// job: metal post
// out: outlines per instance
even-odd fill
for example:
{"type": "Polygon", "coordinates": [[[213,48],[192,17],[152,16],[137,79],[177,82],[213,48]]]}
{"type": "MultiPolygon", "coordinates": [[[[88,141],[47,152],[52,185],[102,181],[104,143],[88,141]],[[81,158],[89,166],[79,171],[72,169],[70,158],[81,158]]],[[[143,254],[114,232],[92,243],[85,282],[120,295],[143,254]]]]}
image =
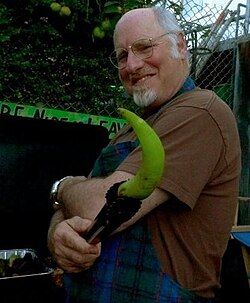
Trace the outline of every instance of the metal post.
{"type": "Polygon", "coordinates": [[[249,30],[250,16],[250,0],[247,0],[246,8],[245,19],[245,23],[244,27],[245,31],[245,35],[247,35],[249,30]]]}

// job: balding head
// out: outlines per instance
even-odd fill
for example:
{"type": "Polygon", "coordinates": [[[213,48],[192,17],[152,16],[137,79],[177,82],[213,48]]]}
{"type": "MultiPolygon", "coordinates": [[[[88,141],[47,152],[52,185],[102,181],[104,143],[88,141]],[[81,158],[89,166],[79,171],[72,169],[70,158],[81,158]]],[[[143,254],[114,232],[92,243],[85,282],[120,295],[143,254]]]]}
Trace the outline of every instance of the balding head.
{"type": "Polygon", "coordinates": [[[173,14],[163,8],[142,8],[129,11],[121,17],[116,26],[114,34],[114,43],[115,51],[113,54],[114,64],[120,68],[119,75],[123,85],[129,94],[133,95],[136,103],[142,107],[146,107],[153,103],[156,105],[167,100],[176,93],[186,78],[189,72],[186,42],[181,29],[173,14]]]}

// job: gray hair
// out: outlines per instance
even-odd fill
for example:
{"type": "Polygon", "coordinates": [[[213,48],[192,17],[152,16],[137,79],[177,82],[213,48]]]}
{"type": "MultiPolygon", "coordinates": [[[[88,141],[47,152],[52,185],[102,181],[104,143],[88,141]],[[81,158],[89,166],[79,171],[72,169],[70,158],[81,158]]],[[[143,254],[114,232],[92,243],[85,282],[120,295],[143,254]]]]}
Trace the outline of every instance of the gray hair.
{"type": "Polygon", "coordinates": [[[166,32],[172,33],[167,36],[168,40],[169,39],[172,44],[172,54],[173,58],[178,58],[179,56],[178,50],[177,48],[178,38],[176,34],[181,33],[185,34],[184,33],[181,27],[175,17],[173,13],[172,13],[168,10],[162,7],[152,7],[152,9],[157,20],[159,24],[166,32]]]}
{"type": "Polygon", "coordinates": [[[178,22],[173,13],[172,13],[168,10],[162,7],[152,7],[152,9],[158,22],[161,27],[167,31],[172,32],[183,32],[182,28],[181,27],[178,22]]]}

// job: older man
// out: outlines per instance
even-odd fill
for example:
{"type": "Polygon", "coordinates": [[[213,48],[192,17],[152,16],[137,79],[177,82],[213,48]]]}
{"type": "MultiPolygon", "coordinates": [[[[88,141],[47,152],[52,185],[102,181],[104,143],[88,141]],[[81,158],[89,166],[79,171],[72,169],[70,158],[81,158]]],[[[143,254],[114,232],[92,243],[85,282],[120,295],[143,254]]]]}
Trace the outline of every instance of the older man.
{"type": "Polygon", "coordinates": [[[111,61],[118,69],[120,79],[126,91],[133,96],[134,102],[142,108],[142,116],[155,130],[163,142],[167,155],[166,167],[159,185],[149,197],[143,200],[140,210],[129,220],[121,225],[114,234],[97,244],[89,244],[82,237],[99,211],[103,207],[107,190],[114,184],[134,176],[138,169],[141,157],[141,149],[137,143],[135,133],[126,127],[122,129],[103,151],[97,161],[89,178],[82,177],[66,178],[60,184],[58,190],[54,195],[58,203],[48,233],[48,245],[52,254],[60,267],[65,270],[64,285],[67,292],[67,302],[103,302],[112,303],[169,302],[173,303],[200,302],[213,302],[215,292],[220,286],[219,282],[222,257],[225,251],[233,222],[238,194],[240,167],[240,146],[235,119],[229,107],[211,91],[196,88],[189,75],[188,52],[183,32],[172,14],[164,9],[155,7],[131,10],[121,17],[116,26],[114,34],[114,51],[110,56],[111,61]],[[102,161],[108,157],[113,161],[102,161]]]}

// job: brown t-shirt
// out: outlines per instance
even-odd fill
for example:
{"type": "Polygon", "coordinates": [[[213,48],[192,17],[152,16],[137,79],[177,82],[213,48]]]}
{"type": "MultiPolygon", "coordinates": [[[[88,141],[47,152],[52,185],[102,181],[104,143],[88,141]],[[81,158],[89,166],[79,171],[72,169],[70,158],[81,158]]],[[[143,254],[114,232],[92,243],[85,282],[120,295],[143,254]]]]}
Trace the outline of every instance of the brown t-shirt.
{"type": "MultiPolygon", "coordinates": [[[[146,119],[153,127],[161,138],[166,150],[166,169],[158,187],[172,194],[173,198],[152,211],[147,217],[152,236],[154,246],[158,255],[163,270],[184,287],[189,289],[203,297],[213,297],[214,289],[219,287],[219,280],[221,264],[221,260],[226,248],[234,218],[239,188],[240,162],[240,143],[235,119],[229,107],[211,91],[198,88],[179,96],[161,108],[159,112],[146,119]]],[[[135,149],[117,169],[135,174],[141,160],[141,147],[135,149]]],[[[123,130],[118,135],[114,142],[128,141],[136,138],[134,132],[123,130]]]]}

